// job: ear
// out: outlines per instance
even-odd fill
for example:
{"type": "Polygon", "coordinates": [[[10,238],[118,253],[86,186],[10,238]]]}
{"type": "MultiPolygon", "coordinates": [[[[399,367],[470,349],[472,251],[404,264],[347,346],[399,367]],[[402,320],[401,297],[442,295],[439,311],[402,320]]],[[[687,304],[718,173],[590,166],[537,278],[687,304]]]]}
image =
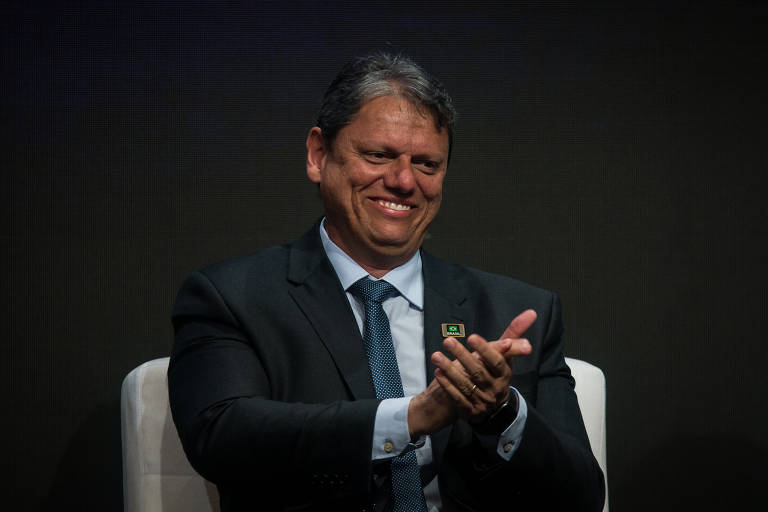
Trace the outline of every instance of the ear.
{"type": "Polygon", "coordinates": [[[320,128],[315,126],[309,132],[306,142],[307,155],[306,164],[306,170],[308,178],[315,183],[320,183],[322,179],[322,171],[324,167],[326,158],[328,153],[325,141],[320,128]]]}

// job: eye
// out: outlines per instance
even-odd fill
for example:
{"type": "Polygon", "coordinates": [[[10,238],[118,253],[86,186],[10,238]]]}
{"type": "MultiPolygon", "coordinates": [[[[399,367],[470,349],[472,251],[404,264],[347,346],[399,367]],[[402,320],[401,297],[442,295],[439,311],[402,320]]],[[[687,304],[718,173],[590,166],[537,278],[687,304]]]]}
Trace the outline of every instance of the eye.
{"type": "Polygon", "coordinates": [[[440,166],[438,162],[430,160],[426,160],[422,161],[417,161],[413,164],[418,167],[421,171],[429,174],[436,173],[440,166]]]}
{"type": "Polygon", "coordinates": [[[374,152],[369,152],[365,154],[366,158],[370,161],[374,163],[382,163],[388,160],[389,156],[384,152],[372,151],[374,152]]]}

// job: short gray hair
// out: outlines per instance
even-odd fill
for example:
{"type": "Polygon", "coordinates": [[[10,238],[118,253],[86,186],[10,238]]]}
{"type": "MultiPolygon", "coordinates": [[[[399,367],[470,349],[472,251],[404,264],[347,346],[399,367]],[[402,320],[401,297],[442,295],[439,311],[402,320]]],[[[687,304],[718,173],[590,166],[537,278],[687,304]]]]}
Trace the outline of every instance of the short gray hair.
{"type": "Polygon", "coordinates": [[[394,56],[384,53],[376,53],[356,58],[346,63],[325,92],[319,113],[317,123],[326,142],[331,146],[340,130],[353,121],[354,117],[366,102],[381,96],[402,96],[416,105],[428,109],[434,117],[437,129],[445,128],[449,136],[449,158],[453,143],[456,113],[450,97],[441,82],[428,73],[408,57],[401,55],[394,56]]]}

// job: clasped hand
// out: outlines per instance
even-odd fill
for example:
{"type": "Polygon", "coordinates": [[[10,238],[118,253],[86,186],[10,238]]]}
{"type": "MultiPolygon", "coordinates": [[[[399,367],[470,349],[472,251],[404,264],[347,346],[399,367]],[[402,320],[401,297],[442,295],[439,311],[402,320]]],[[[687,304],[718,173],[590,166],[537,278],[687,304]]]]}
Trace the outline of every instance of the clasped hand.
{"type": "Polygon", "coordinates": [[[444,349],[454,357],[454,360],[439,351],[431,354],[431,360],[436,367],[435,377],[426,390],[413,398],[409,407],[408,418],[409,430],[412,438],[435,432],[453,422],[458,417],[473,423],[479,423],[483,421],[509,399],[509,385],[512,374],[512,364],[515,357],[530,354],[531,344],[522,336],[537,318],[534,310],[526,310],[513,320],[498,340],[489,342],[477,334],[470,335],[467,340],[471,353],[453,337],[444,339],[444,349]]]}

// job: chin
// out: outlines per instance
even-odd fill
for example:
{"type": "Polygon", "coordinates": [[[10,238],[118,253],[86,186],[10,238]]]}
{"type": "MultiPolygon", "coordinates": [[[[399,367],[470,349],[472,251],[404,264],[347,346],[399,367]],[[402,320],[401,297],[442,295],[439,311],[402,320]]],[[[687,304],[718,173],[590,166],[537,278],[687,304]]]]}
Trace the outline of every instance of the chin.
{"type": "Polygon", "coordinates": [[[376,251],[383,255],[391,257],[409,255],[419,247],[420,243],[414,243],[412,239],[404,239],[380,238],[375,240],[373,246],[376,251]]]}

